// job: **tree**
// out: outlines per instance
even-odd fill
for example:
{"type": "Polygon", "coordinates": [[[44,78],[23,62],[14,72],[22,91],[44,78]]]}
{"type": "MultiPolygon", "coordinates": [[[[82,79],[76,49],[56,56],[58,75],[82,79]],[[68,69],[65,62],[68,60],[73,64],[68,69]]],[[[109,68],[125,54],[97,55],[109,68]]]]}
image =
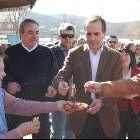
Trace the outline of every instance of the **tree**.
{"type": "Polygon", "coordinates": [[[9,10],[4,12],[0,12],[0,16],[2,17],[5,22],[8,22],[12,24],[13,32],[13,33],[18,34],[19,25],[21,20],[24,19],[25,16],[27,11],[27,7],[25,6],[26,7],[19,8],[12,11],[9,10]]]}

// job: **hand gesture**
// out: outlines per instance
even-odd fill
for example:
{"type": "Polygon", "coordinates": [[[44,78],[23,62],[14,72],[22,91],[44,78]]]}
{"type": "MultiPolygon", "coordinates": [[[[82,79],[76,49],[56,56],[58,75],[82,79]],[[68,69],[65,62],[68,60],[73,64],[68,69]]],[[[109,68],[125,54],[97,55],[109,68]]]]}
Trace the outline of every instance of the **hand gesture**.
{"type": "Polygon", "coordinates": [[[57,102],[58,104],[59,110],[66,113],[70,113],[79,111],[83,111],[88,109],[88,104],[84,103],[69,101],[61,101],[63,100],[57,102]]]}
{"type": "Polygon", "coordinates": [[[59,110],[66,113],[72,113],[73,111],[72,112],[72,107],[74,103],[71,101],[67,101],[59,100],[61,101],[57,101],[59,110]]]}
{"type": "Polygon", "coordinates": [[[7,90],[11,95],[15,95],[19,92],[21,91],[21,86],[16,82],[9,82],[7,86],[7,90]]]}
{"type": "Polygon", "coordinates": [[[20,137],[26,136],[26,135],[38,133],[40,128],[40,121],[39,123],[38,119],[34,119],[33,121],[23,123],[17,127],[17,132],[19,133],[20,137]]]}
{"type": "Polygon", "coordinates": [[[96,99],[96,101],[95,99],[93,103],[91,103],[91,106],[90,104],[89,108],[87,112],[92,114],[96,114],[99,110],[100,112],[100,110],[103,105],[102,100],[100,99],[96,99]]]}
{"type": "Polygon", "coordinates": [[[52,97],[56,96],[57,92],[53,86],[49,86],[47,90],[47,92],[45,96],[48,97],[52,97]]]}
{"type": "Polygon", "coordinates": [[[84,86],[86,92],[87,91],[91,93],[96,93],[101,92],[101,84],[99,82],[89,81],[87,82],[86,82],[84,86]]]}
{"type": "Polygon", "coordinates": [[[67,82],[60,82],[58,88],[59,94],[63,96],[64,96],[68,93],[69,87],[67,82]]]}

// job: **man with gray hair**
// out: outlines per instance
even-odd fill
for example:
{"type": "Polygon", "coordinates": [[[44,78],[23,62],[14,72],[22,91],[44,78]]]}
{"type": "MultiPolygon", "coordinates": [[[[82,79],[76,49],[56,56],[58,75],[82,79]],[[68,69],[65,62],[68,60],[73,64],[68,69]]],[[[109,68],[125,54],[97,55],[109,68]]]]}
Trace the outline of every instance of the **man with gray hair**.
{"type": "MultiPolygon", "coordinates": [[[[55,70],[54,59],[53,55],[50,49],[46,47],[44,47],[38,44],[39,36],[39,24],[35,21],[31,19],[25,19],[25,20],[21,22],[19,30],[21,41],[20,43],[8,48],[5,53],[7,57],[6,56],[5,67],[5,71],[7,74],[5,78],[4,77],[3,85],[6,90],[12,95],[16,97],[28,100],[37,101],[42,101],[40,102],[46,101],[45,94],[47,91],[47,89],[51,82],[54,75],[53,75],[55,70]]],[[[33,139],[49,139],[50,137],[49,120],[49,115],[47,114],[41,114],[37,116],[39,116],[40,124],[41,125],[40,130],[38,134],[33,135],[33,139]]],[[[8,124],[9,130],[14,128],[18,126],[20,123],[31,120],[33,119],[33,115],[32,117],[26,117],[11,115],[13,116],[8,116],[7,120],[8,124]]]]}
{"type": "MultiPolygon", "coordinates": [[[[72,48],[73,43],[75,34],[75,29],[73,25],[69,23],[62,23],[59,28],[58,31],[58,38],[59,40],[57,44],[51,48],[51,49],[54,54],[56,62],[57,70],[57,72],[62,68],[64,60],[67,55],[70,48],[72,48]]],[[[69,139],[73,138],[69,130],[66,128],[67,116],[65,113],[57,112],[53,113],[52,114],[52,122],[53,134],[52,138],[55,139],[63,139],[61,138],[69,139]]],[[[47,97],[53,97],[54,101],[55,100],[62,100],[60,99],[68,100],[68,95],[63,95],[57,94],[54,98],[52,94],[52,92],[49,92],[52,88],[51,85],[48,89],[48,92],[47,97]]]]}

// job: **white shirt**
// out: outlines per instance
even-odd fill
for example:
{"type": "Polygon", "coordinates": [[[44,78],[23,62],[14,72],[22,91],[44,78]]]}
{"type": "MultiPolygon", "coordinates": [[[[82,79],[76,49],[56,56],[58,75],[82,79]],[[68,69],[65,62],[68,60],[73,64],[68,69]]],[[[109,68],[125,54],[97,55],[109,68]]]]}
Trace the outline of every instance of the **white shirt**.
{"type": "Polygon", "coordinates": [[[123,72],[123,79],[127,79],[131,78],[131,67],[130,69],[125,75],[123,72]]]}
{"type": "MultiPolygon", "coordinates": [[[[98,67],[101,54],[103,50],[103,44],[102,46],[95,55],[95,53],[93,53],[93,52],[90,48],[89,51],[91,65],[92,77],[92,81],[95,81],[96,77],[96,75],[98,67]]],[[[95,99],[95,94],[93,93],[91,93],[91,98],[93,102],[96,98],[95,99]]]]}
{"type": "Polygon", "coordinates": [[[30,49],[26,47],[23,43],[22,41],[22,45],[25,50],[29,52],[30,52],[36,49],[38,45],[37,43],[33,48],[30,49]]]}

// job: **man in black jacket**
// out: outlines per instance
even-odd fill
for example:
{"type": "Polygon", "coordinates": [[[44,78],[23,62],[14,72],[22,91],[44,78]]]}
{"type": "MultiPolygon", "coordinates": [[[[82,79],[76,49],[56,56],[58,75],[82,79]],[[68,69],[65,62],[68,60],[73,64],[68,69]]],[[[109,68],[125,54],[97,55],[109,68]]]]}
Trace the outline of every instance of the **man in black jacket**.
{"type": "MultiPolygon", "coordinates": [[[[47,91],[48,86],[51,82],[55,72],[54,59],[53,55],[50,49],[46,47],[44,47],[38,44],[39,38],[39,24],[35,21],[31,19],[25,19],[21,24],[19,30],[20,35],[21,39],[21,43],[11,47],[6,50],[5,55],[6,53],[5,62],[5,71],[7,75],[4,80],[3,85],[4,87],[11,95],[28,100],[42,101],[42,102],[46,100],[45,95],[47,91]]],[[[41,125],[40,131],[38,134],[34,135],[33,134],[33,138],[42,139],[49,139],[50,137],[49,116],[48,114],[40,114],[39,117],[41,125]]],[[[25,121],[28,121],[34,117],[30,117],[12,116],[11,115],[7,117],[9,129],[12,129],[16,127],[21,123],[25,121]]]]}

